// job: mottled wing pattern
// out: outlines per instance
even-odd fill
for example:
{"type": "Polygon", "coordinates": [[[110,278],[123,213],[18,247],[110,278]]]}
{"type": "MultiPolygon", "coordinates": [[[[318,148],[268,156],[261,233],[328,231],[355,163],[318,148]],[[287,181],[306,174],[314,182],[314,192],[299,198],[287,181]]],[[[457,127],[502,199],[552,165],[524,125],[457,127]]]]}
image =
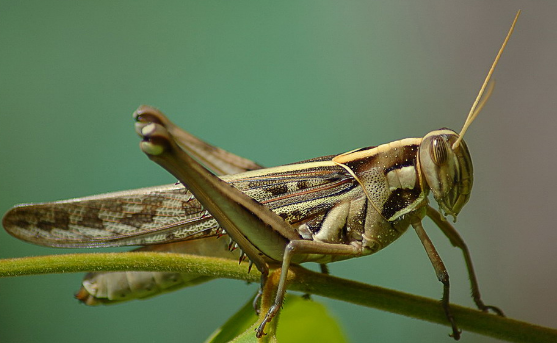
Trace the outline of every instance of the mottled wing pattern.
{"type": "Polygon", "coordinates": [[[294,224],[308,220],[320,214],[325,214],[333,207],[352,192],[360,192],[358,182],[342,168],[330,162],[330,156],[324,157],[283,166],[268,169],[263,173],[251,172],[234,175],[231,183],[237,188],[266,206],[290,223],[294,224]]]}
{"type": "Polygon", "coordinates": [[[38,204],[20,205],[11,209],[3,218],[3,225],[9,233],[20,239],[41,245],[57,247],[83,247],[139,245],[162,243],[198,238],[214,234],[218,225],[193,196],[181,185],[168,185],[99,195],[62,201],[38,204]]]}
{"type": "MultiPolygon", "coordinates": [[[[4,216],[3,225],[9,233],[20,239],[41,245],[57,247],[100,247],[160,244],[202,238],[218,234],[218,224],[183,185],[178,184],[105,194],[62,201],[38,204],[25,204],[14,207],[4,216]]],[[[222,177],[223,179],[271,209],[292,224],[300,223],[318,217],[322,217],[349,193],[359,191],[357,182],[341,168],[331,163],[328,157],[289,165],[253,171],[222,177]]]]}

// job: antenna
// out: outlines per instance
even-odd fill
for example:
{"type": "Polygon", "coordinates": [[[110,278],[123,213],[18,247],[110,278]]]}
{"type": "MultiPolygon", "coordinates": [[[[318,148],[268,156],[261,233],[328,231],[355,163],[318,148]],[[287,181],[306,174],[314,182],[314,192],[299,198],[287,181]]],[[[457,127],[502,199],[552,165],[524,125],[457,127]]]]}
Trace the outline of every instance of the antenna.
{"type": "Polygon", "coordinates": [[[489,98],[493,90],[494,86],[494,82],[489,82],[496,66],[512,34],[514,30],[517,21],[522,10],[519,10],[516,15],[509,31],[493,63],[475,100],[471,108],[466,120],[460,133],[459,132],[459,137],[453,145],[451,150],[455,150],[459,145],[463,138],[463,137],[471,123],[472,123],[483,107],[489,98]],[[488,90],[485,97],[482,99],[485,90],[489,83],[488,90]],[[480,98],[482,100],[480,103],[480,98]]]}

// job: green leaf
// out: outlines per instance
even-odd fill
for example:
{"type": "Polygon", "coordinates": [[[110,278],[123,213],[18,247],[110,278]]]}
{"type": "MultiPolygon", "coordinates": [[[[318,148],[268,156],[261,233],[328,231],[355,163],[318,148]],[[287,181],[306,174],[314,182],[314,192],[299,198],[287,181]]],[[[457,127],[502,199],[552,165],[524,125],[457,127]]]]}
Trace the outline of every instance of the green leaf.
{"type": "Polygon", "coordinates": [[[306,299],[299,296],[287,295],[280,315],[280,319],[278,323],[277,334],[278,341],[282,343],[311,342],[348,342],[339,323],[329,312],[325,305],[312,299],[306,299]]]}
{"type": "Polygon", "coordinates": [[[236,339],[235,342],[248,343],[257,342],[255,335],[255,325],[258,319],[253,306],[253,302],[254,296],[243,305],[241,309],[237,312],[224,324],[211,335],[204,343],[225,343],[236,339]]]}
{"type": "MultiPolygon", "coordinates": [[[[299,296],[291,295],[287,295],[280,316],[277,333],[277,341],[283,343],[309,342],[313,341],[324,342],[329,341],[342,343],[348,341],[343,333],[337,320],[330,315],[326,307],[322,304],[313,300],[309,300],[299,296]]],[[[253,298],[252,298],[205,342],[208,343],[224,343],[228,342],[241,343],[252,343],[257,342],[255,335],[255,331],[257,320],[252,304],[253,298]]],[[[274,341],[275,337],[264,337],[270,341],[274,341]]]]}

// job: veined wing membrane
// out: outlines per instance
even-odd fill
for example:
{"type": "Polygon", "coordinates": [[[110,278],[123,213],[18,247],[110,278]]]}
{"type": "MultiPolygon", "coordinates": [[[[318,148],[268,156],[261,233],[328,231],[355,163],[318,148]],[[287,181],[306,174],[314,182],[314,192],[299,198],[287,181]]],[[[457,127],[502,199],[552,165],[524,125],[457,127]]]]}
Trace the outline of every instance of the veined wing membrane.
{"type": "Polygon", "coordinates": [[[120,192],[110,193],[49,203],[19,205],[11,209],[3,218],[3,225],[9,233],[16,237],[36,244],[57,247],[102,247],[164,243],[197,238],[212,234],[211,229],[218,226],[196,200],[182,185],[167,185],[120,192]]]}
{"type": "MultiPolygon", "coordinates": [[[[85,247],[102,247],[159,244],[202,238],[217,235],[219,225],[182,184],[138,189],[47,203],[19,205],[11,209],[3,218],[3,225],[9,233],[18,238],[39,245],[70,248],[85,247]]],[[[276,212],[292,224],[304,222],[328,211],[348,192],[359,191],[356,182],[341,168],[328,161],[313,160],[279,167],[258,170],[222,177],[226,181],[276,212]]]]}

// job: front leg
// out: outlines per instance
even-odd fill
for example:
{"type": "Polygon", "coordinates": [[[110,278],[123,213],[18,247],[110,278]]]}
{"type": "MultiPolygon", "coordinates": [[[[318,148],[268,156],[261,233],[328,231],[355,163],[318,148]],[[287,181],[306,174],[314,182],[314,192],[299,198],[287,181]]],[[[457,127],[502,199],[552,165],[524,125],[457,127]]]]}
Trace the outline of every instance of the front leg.
{"type": "Polygon", "coordinates": [[[457,340],[459,340],[461,332],[458,328],[455,321],[451,310],[449,301],[450,289],[449,276],[445,266],[429,237],[427,235],[419,219],[411,223],[422,243],[433,266],[438,279],[443,285],[443,289],[442,304],[445,314],[451,325],[453,333],[450,336],[457,340]]]}
{"type": "Polygon", "coordinates": [[[505,316],[502,310],[495,306],[485,305],[481,298],[478,282],[474,270],[470,253],[464,241],[456,230],[448,221],[444,220],[439,212],[430,206],[428,204],[427,209],[427,216],[434,221],[450,241],[452,245],[461,249],[465,260],[471,286],[472,297],[477,307],[482,311],[486,312],[490,310],[501,316],[505,316]]]}

